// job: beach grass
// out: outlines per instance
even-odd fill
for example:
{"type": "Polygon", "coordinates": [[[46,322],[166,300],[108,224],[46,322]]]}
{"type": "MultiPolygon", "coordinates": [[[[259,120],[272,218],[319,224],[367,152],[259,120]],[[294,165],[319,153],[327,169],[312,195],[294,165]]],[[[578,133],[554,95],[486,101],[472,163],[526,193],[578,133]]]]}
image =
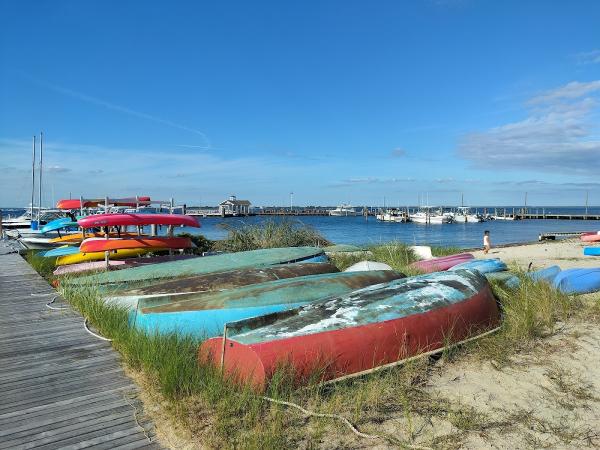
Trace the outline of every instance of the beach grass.
{"type": "Polygon", "coordinates": [[[234,226],[224,223],[219,225],[221,228],[226,230],[228,234],[224,240],[216,241],[214,245],[214,249],[229,252],[235,252],[269,248],[311,246],[327,246],[332,244],[316,230],[298,220],[294,220],[286,218],[281,220],[269,219],[260,224],[243,224],[240,226],[234,226]]]}

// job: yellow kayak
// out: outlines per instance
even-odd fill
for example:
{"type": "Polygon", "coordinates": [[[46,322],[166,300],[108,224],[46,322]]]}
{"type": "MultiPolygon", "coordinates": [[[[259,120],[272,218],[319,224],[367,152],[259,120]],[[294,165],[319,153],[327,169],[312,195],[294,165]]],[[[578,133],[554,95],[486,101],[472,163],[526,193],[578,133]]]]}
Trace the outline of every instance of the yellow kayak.
{"type": "MultiPolygon", "coordinates": [[[[105,256],[105,252],[95,252],[83,253],[79,252],[74,254],[57,257],[56,266],[74,264],[83,262],[104,260],[105,256]]],[[[151,252],[162,251],[167,249],[155,249],[140,248],[136,249],[126,249],[114,250],[109,252],[109,259],[114,260],[125,259],[146,254],[151,252]]]]}

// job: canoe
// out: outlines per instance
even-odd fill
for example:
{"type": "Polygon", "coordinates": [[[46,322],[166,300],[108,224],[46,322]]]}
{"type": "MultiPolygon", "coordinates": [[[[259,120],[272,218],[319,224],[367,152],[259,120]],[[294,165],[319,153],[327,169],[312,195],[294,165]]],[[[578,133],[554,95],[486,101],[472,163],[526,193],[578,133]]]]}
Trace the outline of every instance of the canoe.
{"type": "Polygon", "coordinates": [[[255,250],[242,252],[221,254],[208,257],[196,258],[190,260],[178,261],[133,268],[82,277],[72,281],[77,284],[93,284],[122,283],[164,278],[196,275],[221,272],[252,267],[263,267],[280,264],[304,261],[324,255],[322,249],[315,247],[290,247],[288,248],[278,248],[255,250]]]}
{"type": "Polygon", "coordinates": [[[453,266],[448,270],[453,270],[468,269],[477,270],[483,274],[505,271],[507,270],[507,265],[498,258],[491,258],[487,259],[475,259],[453,266]]]}
{"type": "Polygon", "coordinates": [[[74,227],[78,227],[77,222],[74,222],[69,216],[64,218],[56,219],[49,222],[40,228],[41,233],[46,233],[52,231],[60,230],[65,228],[74,227]]]}
{"type": "Polygon", "coordinates": [[[415,262],[410,265],[410,267],[425,273],[429,273],[439,271],[444,271],[454,266],[472,259],[475,257],[469,253],[462,253],[448,256],[434,258],[415,262]]]}
{"type": "Polygon", "coordinates": [[[581,235],[580,240],[586,242],[600,242],[600,232],[588,232],[590,233],[585,233],[581,235]]]}
{"type": "Polygon", "coordinates": [[[224,325],[229,322],[286,310],[329,297],[343,295],[362,288],[387,282],[404,277],[401,273],[387,271],[371,271],[373,272],[335,273],[312,275],[266,282],[218,292],[198,293],[152,297],[130,297],[135,303],[123,303],[123,298],[106,300],[109,303],[137,309],[130,314],[130,322],[136,327],[151,333],[176,333],[189,335],[199,338],[213,337],[222,334],[224,325]]]}
{"type": "MultiPolygon", "coordinates": [[[[60,236],[52,239],[52,242],[61,243],[81,243],[84,239],[84,233],[73,233],[64,236],[60,236]]],[[[140,237],[144,237],[147,235],[140,235],[137,233],[131,233],[125,232],[117,233],[111,232],[108,237],[115,238],[122,237],[120,238],[131,237],[137,238],[140,237]]],[[[103,238],[107,237],[105,233],[91,233],[89,232],[85,234],[85,238],[98,237],[103,238]]]]}
{"type": "Polygon", "coordinates": [[[75,254],[79,252],[79,248],[75,246],[64,245],[59,247],[49,250],[40,254],[41,256],[49,258],[50,257],[56,257],[75,254]]]}
{"type": "MultiPolygon", "coordinates": [[[[153,264],[200,257],[196,255],[163,255],[159,256],[134,258],[122,260],[109,260],[109,267],[111,270],[115,270],[153,264]]],[[[63,265],[58,267],[54,270],[53,274],[57,276],[69,274],[78,274],[95,271],[106,271],[106,265],[105,261],[93,261],[91,262],[84,262],[67,265],[63,265]]]]}
{"type": "Polygon", "coordinates": [[[579,269],[569,269],[561,271],[554,279],[553,284],[555,288],[567,294],[582,294],[600,291],[600,268],[583,268],[579,269]]]}
{"type": "Polygon", "coordinates": [[[494,281],[499,282],[503,284],[508,287],[515,289],[520,285],[520,281],[518,277],[511,273],[506,271],[499,272],[488,272],[483,275],[490,281],[494,281]]]}
{"type": "MultiPolygon", "coordinates": [[[[68,210],[84,208],[97,206],[105,203],[106,199],[83,199],[83,203],[80,199],[62,199],[57,202],[56,208],[68,210]]],[[[136,202],[136,198],[112,199],[108,199],[109,204],[117,206],[127,206],[134,207],[138,205],[150,205],[150,197],[138,197],[136,202]]]]}
{"type": "MultiPolygon", "coordinates": [[[[84,253],[79,251],[76,253],[58,257],[56,261],[57,266],[73,264],[92,261],[101,261],[105,259],[105,252],[94,252],[84,253]]],[[[143,255],[153,251],[167,250],[165,249],[124,249],[122,250],[114,250],[109,252],[109,259],[124,259],[142,255],[143,255]]]]}
{"type": "Polygon", "coordinates": [[[83,228],[89,228],[111,226],[136,226],[159,225],[185,226],[192,227],[200,227],[199,223],[195,217],[177,214],[99,214],[97,215],[91,215],[78,220],[79,226],[83,228]]]}
{"type": "Polygon", "coordinates": [[[588,247],[584,248],[584,255],[589,256],[600,256],[600,247],[588,247]]]}
{"type": "Polygon", "coordinates": [[[191,239],[186,237],[147,237],[125,238],[109,238],[93,237],[84,240],[80,245],[79,250],[84,253],[91,252],[107,251],[112,250],[138,248],[147,248],[152,249],[156,248],[183,249],[191,248],[193,245],[191,239]]]}
{"type": "Polygon", "coordinates": [[[335,266],[329,263],[298,263],[260,268],[253,268],[186,277],[165,281],[160,281],[150,284],[146,281],[142,287],[111,291],[112,293],[117,292],[119,296],[142,296],[181,293],[204,292],[224,290],[281,279],[287,279],[302,276],[339,272],[335,266]]]}
{"type": "Polygon", "coordinates": [[[330,298],[287,311],[227,324],[227,338],[211,338],[200,344],[198,357],[201,362],[223,367],[225,373],[241,382],[248,382],[259,388],[263,388],[280,365],[291,366],[293,375],[299,383],[317,374],[323,381],[357,375],[390,365],[421,353],[441,349],[449,341],[458,342],[499,324],[498,308],[486,278],[477,271],[461,270],[450,272],[441,272],[402,279],[361,289],[345,295],[330,298]]]}
{"type": "Polygon", "coordinates": [[[556,277],[561,271],[561,267],[554,265],[547,268],[536,271],[526,273],[528,274],[526,275],[534,281],[545,281],[551,284],[556,277]]]}

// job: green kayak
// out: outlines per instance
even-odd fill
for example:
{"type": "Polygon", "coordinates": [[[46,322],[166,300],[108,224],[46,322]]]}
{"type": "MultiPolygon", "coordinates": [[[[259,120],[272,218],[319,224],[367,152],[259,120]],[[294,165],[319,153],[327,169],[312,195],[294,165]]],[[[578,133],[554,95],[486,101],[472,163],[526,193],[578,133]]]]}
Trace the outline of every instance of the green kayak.
{"type": "Polygon", "coordinates": [[[264,267],[279,264],[298,262],[302,261],[309,262],[318,262],[326,260],[322,249],[315,247],[291,247],[287,248],[275,248],[223,254],[162,263],[96,274],[73,279],[70,283],[78,285],[87,285],[117,283],[124,283],[155,279],[196,275],[222,272],[252,267],[264,267]]]}

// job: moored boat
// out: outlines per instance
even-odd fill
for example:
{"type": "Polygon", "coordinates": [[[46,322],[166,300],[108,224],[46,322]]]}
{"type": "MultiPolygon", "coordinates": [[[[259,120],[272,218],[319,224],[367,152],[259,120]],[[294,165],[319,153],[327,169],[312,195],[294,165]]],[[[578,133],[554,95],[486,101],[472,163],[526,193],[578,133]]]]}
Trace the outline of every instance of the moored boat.
{"type": "Polygon", "coordinates": [[[107,302],[127,307],[138,308],[132,314],[131,322],[137,327],[150,332],[168,333],[173,332],[191,335],[202,338],[215,336],[221,334],[225,323],[286,310],[308,303],[336,295],[342,295],[364,287],[384,283],[404,277],[401,273],[389,271],[373,271],[347,273],[343,272],[313,275],[266,282],[218,292],[182,294],[171,294],[155,296],[131,297],[118,297],[106,298],[107,302]]]}
{"type": "Polygon", "coordinates": [[[499,320],[498,308],[486,278],[477,271],[461,270],[453,272],[443,272],[397,280],[361,289],[345,295],[330,298],[287,311],[228,324],[226,337],[207,339],[199,348],[199,359],[222,367],[225,374],[263,389],[278,367],[290,365],[294,376],[299,383],[317,374],[324,381],[363,373],[384,367],[418,354],[440,349],[449,342],[459,342],[497,325],[499,320]]]}

